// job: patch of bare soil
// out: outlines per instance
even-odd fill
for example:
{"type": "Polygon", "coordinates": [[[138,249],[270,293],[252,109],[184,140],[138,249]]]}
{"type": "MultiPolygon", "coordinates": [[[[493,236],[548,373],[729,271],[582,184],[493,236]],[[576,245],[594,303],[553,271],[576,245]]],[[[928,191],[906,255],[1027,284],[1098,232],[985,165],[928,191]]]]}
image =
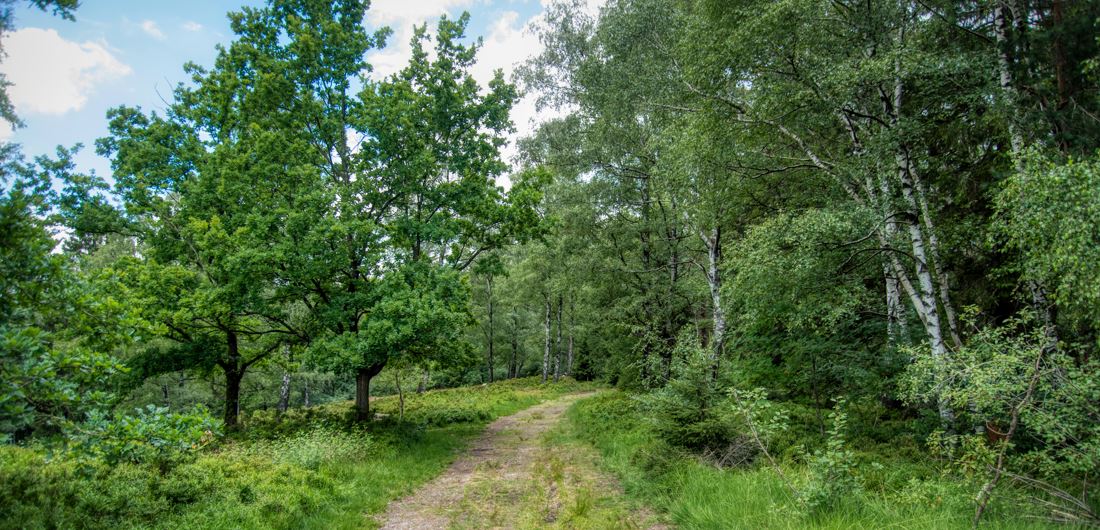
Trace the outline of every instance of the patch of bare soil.
{"type": "Polygon", "coordinates": [[[616,482],[595,470],[590,449],[574,447],[555,448],[545,435],[558,424],[565,410],[574,402],[593,393],[571,394],[493,421],[471,447],[442,474],[408,497],[392,502],[380,519],[384,530],[432,530],[453,528],[603,528],[599,520],[614,519],[616,528],[665,528],[649,523],[654,519],[650,512],[626,509],[616,482]]]}

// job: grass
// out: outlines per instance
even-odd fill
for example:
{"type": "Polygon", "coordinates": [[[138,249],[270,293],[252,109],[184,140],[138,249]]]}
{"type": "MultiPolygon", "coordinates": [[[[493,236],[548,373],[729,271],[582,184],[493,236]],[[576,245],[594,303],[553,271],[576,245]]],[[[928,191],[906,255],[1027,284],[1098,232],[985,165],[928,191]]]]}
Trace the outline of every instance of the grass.
{"type": "Polygon", "coordinates": [[[440,390],[406,396],[406,422],[397,422],[397,397],[384,397],[371,402],[379,417],[367,428],[348,420],[351,415],[351,403],[339,403],[291,411],[281,420],[262,412],[248,417],[245,430],[217,448],[162,473],[145,466],[129,464],[113,466],[53,458],[29,448],[7,447],[0,449],[0,528],[227,528],[306,528],[329,529],[377,527],[375,518],[392,499],[405,495],[443,471],[452,460],[490,421],[560,395],[592,387],[572,382],[542,385],[532,378],[457,389],[440,390]]]}
{"type": "Polygon", "coordinates": [[[579,439],[573,424],[564,422],[545,435],[541,441],[542,450],[534,465],[533,490],[520,506],[519,512],[525,515],[520,528],[567,528],[571,529],[642,528],[655,521],[655,515],[636,500],[631,500],[621,495],[618,483],[599,471],[600,455],[590,446],[579,439]]]}
{"type": "MultiPolygon", "coordinates": [[[[860,468],[864,491],[845,500],[829,512],[808,515],[774,471],[767,466],[720,470],[696,457],[671,448],[656,438],[643,419],[633,399],[623,392],[613,391],[576,403],[566,414],[573,438],[592,445],[600,454],[600,465],[618,477],[630,497],[653,506],[681,529],[757,528],[780,529],[810,528],[827,529],[871,528],[916,529],[970,528],[976,486],[963,478],[942,473],[930,462],[888,460],[886,465],[860,468]]],[[[1009,486],[1005,486],[983,521],[983,528],[1024,529],[1053,528],[1016,503],[1009,486]]],[[[807,468],[798,462],[784,461],[780,467],[798,489],[811,479],[807,468]]]]}

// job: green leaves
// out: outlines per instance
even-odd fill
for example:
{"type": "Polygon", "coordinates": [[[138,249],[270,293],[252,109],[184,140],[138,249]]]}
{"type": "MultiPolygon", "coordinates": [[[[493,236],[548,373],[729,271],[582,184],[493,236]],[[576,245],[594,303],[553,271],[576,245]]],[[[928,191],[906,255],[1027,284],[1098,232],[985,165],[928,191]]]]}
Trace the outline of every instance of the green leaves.
{"type": "Polygon", "coordinates": [[[992,228],[996,243],[1019,254],[1022,276],[1027,280],[1040,282],[1052,291],[1053,297],[1065,317],[1081,323],[1094,325],[1100,321],[1100,276],[1100,156],[1058,163],[1037,150],[1026,154],[1022,172],[1008,178],[996,198],[997,216],[992,228]]]}
{"type": "Polygon", "coordinates": [[[97,459],[111,465],[122,463],[154,464],[162,471],[193,458],[220,435],[220,427],[207,410],[200,405],[185,414],[171,413],[167,408],[149,405],[144,408],[136,410],[134,415],[114,415],[100,411],[92,411],[84,423],[73,427],[70,435],[77,456],[97,459]]]}
{"type": "Polygon", "coordinates": [[[862,286],[850,280],[868,273],[867,269],[878,265],[874,250],[864,236],[873,229],[868,218],[861,212],[822,209],[805,211],[798,214],[778,214],[752,228],[731,248],[728,265],[731,275],[726,290],[733,317],[750,333],[775,329],[787,329],[828,335],[855,315],[865,302],[862,286]]]}

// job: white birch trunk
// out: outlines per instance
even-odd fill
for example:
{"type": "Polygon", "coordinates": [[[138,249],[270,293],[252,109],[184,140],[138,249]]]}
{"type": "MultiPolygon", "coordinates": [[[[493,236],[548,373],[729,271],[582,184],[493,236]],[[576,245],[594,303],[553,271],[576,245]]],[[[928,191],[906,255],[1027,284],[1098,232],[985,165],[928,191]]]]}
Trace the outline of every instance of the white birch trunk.
{"type": "Polygon", "coordinates": [[[575,310],[574,301],[571,297],[569,317],[568,352],[565,374],[572,377],[572,371],[574,359],[574,337],[573,330],[574,326],[575,310]]]}
{"type": "Polygon", "coordinates": [[[492,275],[488,275],[486,280],[488,301],[488,357],[487,361],[488,377],[489,383],[494,382],[494,341],[495,343],[494,326],[493,281],[492,275]]]}
{"type": "Polygon", "coordinates": [[[520,370],[520,363],[518,355],[518,351],[519,347],[518,343],[519,323],[518,313],[513,305],[512,312],[511,347],[511,358],[509,370],[509,378],[517,378],[520,370]]]}
{"type": "Polygon", "coordinates": [[[563,303],[562,296],[559,295],[557,310],[557,332],[554,357],[553,379],[556,383],[559,380],[561,372],[562,356],[562,309],[563,303]]]}
{"type": "Polygon", "coordinates": [[[429,384],[430,374],[429,369],[426,367],[422,369],[420,380],[416,389],[417,394],[421,394],[426,391],[429,384]]]}
{"type": "Polygon", "coordinates": [[[394,377],[395,385],[399,395],[399,421],[403,422],[404,411],[405,407],[405,403],[403,391],[401,385],[401,369],[394,369],[394,377]]]}
{"type": "Polygon", "coordinates": [[[549,295],[545,295],[545,308],[544,331],[545,335],[544,346],[544,352],[542,366],[542,379],[543,384],[548,380],[551,344],[551,304],[549,295]]]}
{"type": "MultiPolygon", "coordinates": [[[[941,327],[935,283],[928,265],[928,256],[925,246],[923,230],[919,218],[919,207],[916,200],[912,175],[911,161],[907,150],[903,145],[896,156],[902,195],[907,209],[907,223],[915,266],[915,272],[919,285],[920,310],[925,316],[925,329],[933,357],[942,367],[947,364],[948,354],[941,327]]],[[[895,80],[894,101],[894,111],[899,118],[904,100],[904,87],[900,77],[895,80]]],[[[946,425],[953,423],[955,416],[946,400],[940,397],[937,404],[939,415],[946,425]]]]}
{"type": "MultiPolygon", "coordinates": [[[[280,388],[279,397],[277,404],[277,410],[280,414],[285,413],[289,406],[291,383],[291,374],[288,369],[283,372],[280,388]]],[[[283,348],[285,357],[289,363],[291,355],[289,346],[284,345],[283,348]]]]}
{"type": "Polygon", "coordinates": [[[942,306],[954,347],[959,350],[962,346],[957,319],[950,296],[950,283],[948,274],[940,259],[939,245],[935,227],[929,208],[924,185],[919,173],[909,165],[910,175],[913,181],[921,215],[925,226],[927,230],[928,246],[930,261],[938,287],[939,300],[942,306]]]}
{"type": "Polygon", "coordinates": [[[288,410],[291,384],[291,374],[288,372],[284,372],[281,380],[279,399],[277,405],[277,409],[279,413],[284,413],[288,410]]]}
{"type": "Polygon", "coordinates": [[[711,296],[713,333],[711,341],[710,359],[714,376],[717,376],[718,364],[723,353],[727,323],[721,299],[721,285],[722,279],[720,270],[721,260],[721,231],[719,227],[713,227],[708,233],[701,230],[700,235],[706,247],[708,260],[705,274],[711,296]]]}

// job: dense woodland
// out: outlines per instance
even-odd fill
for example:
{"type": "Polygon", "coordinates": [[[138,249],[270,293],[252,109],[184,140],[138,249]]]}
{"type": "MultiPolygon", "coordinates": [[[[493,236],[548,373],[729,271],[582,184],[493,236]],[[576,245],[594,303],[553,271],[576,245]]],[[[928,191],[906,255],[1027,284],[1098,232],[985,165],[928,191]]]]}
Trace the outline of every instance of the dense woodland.
{"type": "MultiPolygon", "coordinates": [[[[76,171],[72,146],[29,159],[6,144],[0,216],[0,438],[8,447],[5,474],[27,473],[30,453],[75,460],[159,466],[162,472],[276,424],[291,409],[335,403],[350,428],[385,431],[388,419],[372,419],[371,396],[398,394],[403,423],[406,394],[523,377],[593,381],[620,389],[578,413],[574,421],[605,422],[587,440],[614,455],[608,433],[645,433],[647,456],[617,469],[626,480],[657,483],[688,462],[724,477],[757,476],[806,518],[873,510],[872,497],[893,505],[922,494],[959,507],[951,524],[1100,524],[1100,359],[1100,3],[1090,0],[610,0],[594,17],[572,1],[551,4],[540,26],[543,53],[483,87],[471,75],[480,43],[466,34],[468,14],[417,28],[410,63],[395,75],[373,82],[365,55],[392,36],[363,29],[367,3],[353,0],[271,0],[265,7],[230,12],[234,36],[211,65],[184,64],[191,81],[177,86],[162,113],[124,105],[108,113],[110,135],[94,140],[94,151],[111,160],[111,178],[76,171]],[[517,160],[504,160],[512,106],[527,93],[549,117],[520,147],[517,160]]],[[[656,493],[627,489],[688,527],[716,527],[679,515],[669,497],[683,482],[656,493]]],[[[32,4],[68,18],[80,15],[75,1],[35,0],[32,4]]],[[[13,124],[19,122],[5,96],[0,108],[13,124]]],[[[7,0],[0,35],[14,24],[7,0]]]]}

